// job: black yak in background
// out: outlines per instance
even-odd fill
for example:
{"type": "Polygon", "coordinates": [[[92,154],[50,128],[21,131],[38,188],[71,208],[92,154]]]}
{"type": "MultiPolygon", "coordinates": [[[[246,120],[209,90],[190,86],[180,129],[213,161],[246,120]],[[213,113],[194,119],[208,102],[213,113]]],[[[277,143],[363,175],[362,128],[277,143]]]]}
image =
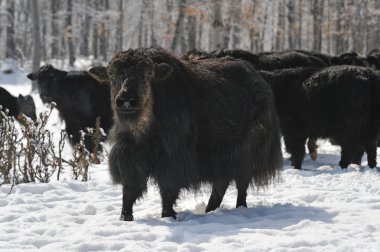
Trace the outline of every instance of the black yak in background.
{"type": "Polygon", "coordinates": [[[376,69],[380,69],[380,49],[373,49],[372,51],[367,54],[367,60],[370,65],[376,69]]]}
{"type": "MultiPolygon", "coordinates": [[[[69,136],[70,142],[73,145],[79,142],[81,130],[85,131],[86,127],[95,128],[96,118],[100,116],[100,127],[108,132],[112,125],[112,111],[110,101],[110,89],[108,84],[100,83],[89,75],[86,71],[63,71],[55,68],[51,65],[44,65],[37,71],[26,76],[33,81],[36,81],[41,100],[45,103],[55,102],[61,118],[65,121],[66,126],[66,130],[69,136]]],[[[94,145],[90,136],[86,135],[84,144],[89,151],[93,151],[94,145]]]]}
{"type": "Polygon", "coordinates": [[[379,107],[379,89],[380,79],[377,73],[370,68],[342,65],[344,66],[334,66],[323,69],[306,68],[286,69],[269,72],[261,71],[263,78],[271,85],[276,97],[276,102],[286,149],[292,156],[292,162],[296,168],[300,170],[305,151],[304,144],[308,137],[314,139],[322,138],[331,139],[342,148],[341,157],[339,164],[342,168],[346,168],[350,163],[360,164],[362,150],[367,151],[368,161],[368,166],[372,168],[376,166],[376,143],[377,127],[379,123],[379,115],[377,111],[379,107]]]}
{"type": "MultiPolygon", "coordinates": [[[[331,56],[312,51],[300,50],[292,50],[276,52],[266,52],[255,54],[248,51],[237,49],[229,50],[231,49],[224,49],[208,52],[201,50],[194,49],[189,51],[184,56],[183,54],[182,59],[190,61],[201,60],[213,58],[220,58],[228,56],[238,59],[242,59],[248,61],[255,69],[271,71],[278,69],[286,69],[300,67],[312,67],[321,69],[330,65],[331,56]]],[[[310,138],[307,142],[307,145],[311,159],[316,161],[317,155],[317,149],[318,147],[316,143],[317,139],[310,138]]],[[[299,78],[293,74],[288,81],[293,81],[292,78],[296,78],[304,80],[311,75],[305,77],[303,72],[299,78]]],[[[293,100],[289,97],[293,102],[299,97],[295,97],[293,100]]],[[[289,95],[296,95],[293,91],[289,95]]],[[[291,157],[290,159],[293,165],[293,158],[291,157]]],[[[284,104],[288,107],[292,106],[284,104]]]]}
{"type": "Polygon", "coordinates": [[[183,54],[182,59],[190,61],[207,59],[210,58],[219,58],[223,57],[228,56],[238,59],[242,59],[247,61],[252,64],[253,67],[258,70],[269,70],[290,68],[301,67],[325,67],[329,65],[329,57],[323,54],[315,52],[310,52],[302,50],[294,50],[274,52],[264,52],[255,54],[248,51],[237,49],[223,49],[210,52],[194,49],[189,51],[184,55],[183,54]]]}
{"type": "Polygon", "coordinates": [[[353,65],[358,66],[369,67],[370,65],[366,57],[361,56],[359,55],[355,52],[351,51],[352,52],[346,52],[339,55],[331,58],[331,65],[353,65]]]}
{"type": "Polygon", "coordinates": [[[9,109],[9,115],[15,117],[16,119],[20,119],[18,117],[21,113],[28,117],[34,121],[37,119],[36,112],[35,104],[33,99],[30,95],[24,96],[21,95],[21,94],[17,97],[12,96],[7,90],[1,87],[0,88],[0,105],[2,106],[2,110],[5,111],[5,109],[9,109]]]}
{"type": "Polygon", "coordinates": [[[246,190],[251,182],[257,187],[268,185],[282,167],[282,157],[278,122],[271,89],[254,69],[244,61],[228,58],[189,62],[180,60],[162,49],[156,48],[140,48],[119,53],[113,57],[107,67],[96,67],[89,70],[90,74],[102,81],[110,81],[111,89],[111,102],[115,115],[115,122],[110,135],[114,143],[109,158],[111,176],[114,182],[123,185],[123,203],[121,220],[133,220],[132,210],[134,202],[146,192],[148,177],[153,178],[158,185],[162,200],[162,217],[177,217],[173,208],[181,189],[198,189],[203,182],[210,182],[212,186],[212,195],[207,205],[206,212],[212,211],[220,206],[224,194],[231,181],[236,181],[238,194],[236,207],[246,206],[246,190]]]}

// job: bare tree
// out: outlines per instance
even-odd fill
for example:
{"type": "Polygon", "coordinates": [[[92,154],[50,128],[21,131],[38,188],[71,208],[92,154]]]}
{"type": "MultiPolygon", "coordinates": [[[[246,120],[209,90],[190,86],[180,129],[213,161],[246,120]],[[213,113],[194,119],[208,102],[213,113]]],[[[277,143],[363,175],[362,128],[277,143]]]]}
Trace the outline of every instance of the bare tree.
{"type": "Polygon", "coordinates": [[[51,16],[52,14],[51,23],[51,33],[52,31],[51,37],[52,35],[51,44],[51,57],[56,58],[59,56],[59,28],[58,11],[60,7],[60,1],[58,0],[51,0],[50,5],[51,3],[51,16]]]}
{"type": "Polygon", "coordinates": [[[72,0],[68,0],[67,5],[66,27],[65,34],[66,38],[65,40],[68,47],[69,61],[69,65],[72,66],[74,65],[75,59],[74,53],[73,36],[72,17],[72,0]]]}
{"type": "Polygon", "coordinates": [[[296,18],[295,5],[295,1],[293,0],[288,0],[287,6],[288,12],[288,17],[287,15],[288,23],[288,39],[289,49],[293,49],[296,48],[296,35],[297,31],[296,26],[296,18]]]}
{"type": "Polygon", "coordinates": [[[14,22],[15,6],[15,2],[13,1],[7,1],[7,31],[6,50],[6,58],[16,58],[16,47],[14,39],[14,33],[15,35],[14,28],[14,22]]]}
{"type": "Polygon", "coordinates": [[[345,37],[344,24],[344,16],[345,4],[344,0],[336,0],[335,5],[337,17],[335,29],[336,29],[335,34],[335,54],[337,54],[341,53],[345,51],[345,40],[344,35],[345,37]]]}
{"type": "Polygon", "coordinates": [[[229,7],[229,14],[228,25],[226,25],[226,34],[225,36],[226,40],[224,44],[224,47],[228,48],[230,39],[231,39],[231,48],[239,48],[240,44],[241,30],[240,28],[241,24],[241,14],[242,16],[241,7],[241,0],[232,0],[228,2],[230,3],[229,7]]]}
{"type": "Polygon", "coordinates": [[[195,11],[189,11],[189,12],[187,16],[188,23],[187,21],[188,39],[188,47],[189,49],[193,49],[196,48],[197,34],[196,30],[197,28],[197,15],[193,12],[195,11]]]}
{"type": "Polygon", "coordinates": [[[285,4],[284,0],[280,0],[278,4],[278,15],[277,30],[275,40],[275,46],[276,50],[280,50],[284,49],[285,35],[285,4]]]}
{"type": "Polygon", "coordinates": [[[172,51],[181,53],[182,54],[187,50],[186,45],[185,45],[183,40],[184,32],[184,21],[186,6],[186,0],[180,0],[179,5],[179,12],[178,16],[174,33],[174,37],[172,42],[171,49],[172,51]]]}
{"type": "Polygon", "coordinates": [[[314,0],[312,6],[311,4],[312,8],[311,12],[313,17],[313,46],[313,50],[317,51],[321,51],[322,45],[322,30],[321,25],[322,27],[322,22],[323,10],[324,0],[314,0]]]}
{"type": "Polygon", "coordinates": [[[212,25],[213,29],[213,44],[211,49],[220,49],[222,46],[222,33],[224,28],[223,23],[221,7],[221,0],[213,0],[214,7],[214,11],[213,12],[214,16],[212,25]]]}
{"type": "MultiPolygon", "coordinates": [[[[32,70],[33,72],[38,70],[40,66],[41,53],[40,36],[39,12],[38,0],[32,0],[32,10],[33,30],[33,57],[32,70]]],[[[33,82],[32,87],[32,91],[36,90],[37,88],[36,84],[37,83],[33,82]]]]}

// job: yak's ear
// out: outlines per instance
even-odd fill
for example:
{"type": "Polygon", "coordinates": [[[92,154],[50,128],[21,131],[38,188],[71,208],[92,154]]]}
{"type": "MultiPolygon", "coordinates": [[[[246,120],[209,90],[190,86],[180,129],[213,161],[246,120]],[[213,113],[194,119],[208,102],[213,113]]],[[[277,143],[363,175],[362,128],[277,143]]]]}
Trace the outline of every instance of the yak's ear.
{"type": "Polygon", "coordinates": [[[335,65],[339,64],[339,57],[333,57],[330,59],[330,63],[333,65],[335,65]]]}
{"type": "Polygon", "coordinates": [[[19,94],[18,99],[21,100],[25,100],[25,97],[23,95],[19,94]]]}
{"type": "Polygon", "coordinates": [[[166,63],[160,63],[155,65],[154,69],[155,79],[160,80],[158,81],[164,80],[169,77],[172,72],[173,72],[173,67],[166,63]]]}
{"type": "Polygon", "coordinates": [[[368,55],[367,60],[370,65],[376,65],[377,61],[377,58],[374,56],[369,56],[368,55]]]}
{"type": "Polygon", "coordinates": [[[31,73],[27,75],[27,79],[28,78],[33,81],[36,81],[37,79],[36,74],[35,73],[31,73]]]}
{"type": "Polygon", "coordinates": [[[102,66],[98,66],[91,68],[88,72],[90,76],[91,76],[100,82],[105,82],[109,81],[109,78],[107,72],[107,68],[102,66]]]}
{"type": "Polygon", "coordinates": [[[24,99],[28,101],[33,101],[34,103],[34,101],[31,95],[28,95],[24,96],[24,99]]]}

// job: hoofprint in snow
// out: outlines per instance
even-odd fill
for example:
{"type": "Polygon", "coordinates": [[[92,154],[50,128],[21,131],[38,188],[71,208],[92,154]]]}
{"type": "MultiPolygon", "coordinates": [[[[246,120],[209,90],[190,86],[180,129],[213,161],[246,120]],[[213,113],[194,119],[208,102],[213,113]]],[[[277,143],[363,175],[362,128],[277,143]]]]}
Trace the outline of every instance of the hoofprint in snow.
{"type": "MultiPolygon", "coordinates": [[[[134,207],[135,222],[123,222],[118,220],[121,208],[122,187],[112,185],[108,173],[107,162],[90,167],[90,181],[85,183],[70,180],[56,181],[46,184],[18,184],[9,195],[10,185],[3,185],[0,189],[0,251],[148,251],[335,251],[380,251],[380,171],[369,169],[363,156],[363,167],[351,166],[344,171],[337,165],[340,157],[340,148],[332,145],[325,141],[319,141],[319,155],[316,162],[311,161],[308,156],[305,157],[304,170],[295,170],[289,166],[288,155],[284,153],[285,166],[280,178],[265,190],[256,191],[251,188],[247,198],[248,208],[234,209],[237,193],[232,184],[224,197],[221,209],[204,215],[205,208],[210,192],[210,187],[206,184],[199,193],[183,192],[175,209],[179,212],[178,219],[161,218],[161,203],[157,187],[150,181],[147,194],[134,207]]],[[[9,89],[14,95],[20,92],[24,94],[31,90],[27,80],[19,85],[14,86],[0,78],[0,85],[9,89]]],[[[42,111],[43,107],[35,93],[37,110],[42,111]]],[[[50,126],[57,131],[61,127],[60,123],[52,122],[50,126]]],[[[22,76],[16,76],[19,81],[22,76]]],[[[380,165],[380,154],[378,160],[380,165]]]]}

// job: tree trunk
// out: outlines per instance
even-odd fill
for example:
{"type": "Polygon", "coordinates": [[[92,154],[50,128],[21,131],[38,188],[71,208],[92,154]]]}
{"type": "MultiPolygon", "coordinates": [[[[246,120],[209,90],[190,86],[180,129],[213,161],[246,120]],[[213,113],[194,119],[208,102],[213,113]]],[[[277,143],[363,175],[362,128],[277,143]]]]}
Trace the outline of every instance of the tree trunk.
{"type": "Polygon", "coordinates": [[[146,5],[146,1],[142,1],[142,5],[141,9],[139,22],[138,27],[138,46],[139,48],[143,47],[143,41],[144,23],[144,15],[146,8],[145,3],[146,5]]]}
{"type": "Polygon", "coordinates": [[[298,48],[302,49],[303,48],[302,37],[302,33],[303,15],[303,1],[301,0],[299,0],[298,7],[298,34],[298,48]]]}
{"type": "Polygon", "coordinates": [[[241,22],[241,18],[242,14],[241,7],[241,0],[231,0],[230,3],[231,3],[230,8],[230,24],[232,32],[232,37],[231,35],[232,41],[232,47],[233,49],[240,48],[240,44],[241,28],[240,30],[241,22]]]}
{"type": "Polygon", "coordinates": [[[176,24],[176,26],[174,34],[174,38],[171,46],[171,50],[174,52],[180,53],[181,54],[185,53],[186,49],[184,44],[182,40],[183,40],[184,30],[184,19],[186,7],[186,0],[180,0],[179,7],[179,12],[176,24]]]}
{"type": "Polygon", "coordinates": [[[296,20],[295,3],[293,0],[289,0],[287,5],[288,11],[288,17],[287,15],[288,21],[288,39],[289,49],[295,49],[296,47],[296,20]]]}
{"type": "Polygon", "coordinates": [[[124,23],[124,15],[123,4],[123,0],[119,0],[119,9],[120,15],[119,13],[118,28],[117,38],[115,50],[117,52],[119,52],[123,50],[123,41],[124,23]]]}
{"type": "Polygon", "coordinates": [[[149,4],[149,12],[148,12],[150,24],[150,46],[156,46],[157,44],[155,33],[155,29],[154,25],[155,23],[154,14],[154,1],[150,1],[149,4]]]}
{"type": "Polygon", "coordinates": [[[104,61],[108,60],[107,59],[107,46],[108,48],[107,34],[108,32],[106,28],[106,24],[108,20],[108,16],[109,4],[108,0],[104,0],[104,2],[102,2],[102,9],[103,17],[101,22],[99,22],[99,51],[102,56],[104,61]]]}
{"type": "Polygon", "coordinates": [[[277,29],[275,41],[275,46],[276,50],[282,50],[284,49],[285,35],[285,5],[284,0],[280,0],[278,4],[278,14],[277,29]]]}
{"type": "MultiPolygon", "coordinates": [[[[98,22],[95,20],[94,19],[93,25],[93,29],[92,44],[92,48],[94,59],[97,60],[99,55],[98,54],[98,48],[99,32],[98,22]]],[[[94,8],[97,12],[98,8],[98,4],[99,5],[98,1],[94,1],[94,8]]]]}
{"type": "Polygon", "coordinates": [[[344,31],[344,1],[342,0],[337,0],[335,5],[337,14],[336,28],[335,43],[335,54],[339,54],[346,51],[345,50],[344,31]]]}
{"type": "Polygon", "coordinates": [[[222,45],[222,37],[223,29],[224,29],[222,17],[221,5],[220,1],[222,0],[213,0],[214,6],[214,19],[212,24],[213,32],[213,44],[211,50],[214,50],[221,49],[222,45]]]}
{"type": "MultiPolygon", "coordinates": [[[[40,34],[39,13],[38,1],[37,0],[33,0],[32,3],[32,9],[33,29],[33,54],[32,71],[34,72],[38,70],[40,66],[41,52],[40,34]]],[[[35,91],[37,88],[35,81],[32,84],[32,91],[35,91]]]]}
{"type": "Polygon", "coordinates": [[[352,45],[352,47],[354,51],[359,53],[363,53],[364,45],[362,37],[366,35],[363,34],[364,29],[363,24],[363,19],[360,14],[363,9],[363,7],[362,2],[358,3],[357,2],[355,7],[355,2],[350,2],[351,8],[355,8],[356,7],[353,18],[352,23],[350,26],[352,45]]]}
{"type": "Polygon", "coordinates": [[[90,35],[91,26],[92,18],[90,14],[86,12],[85,14],[84,23],[82,29],[83,33],[81,46],[80,48],[81,54],[86,57],[88,57],[90,53],[89,50],[89,41],[91,40],[90,35]]]}
{"type": "Polygon", "coordinates": [[[72,17],[72,0],[68,0],[67,5],[66,27],[66,33],[65,33],[67,48],[68,46],[69,61],[69,65],[73,67],[74,66],[75,58],[74,53],[73,36],[72,17]]]}
{"type": "Polygon", "coordinates": [[[190,15],[188,18],[188,46],[189,50],[196,48],[196,18],[198,18],[194,15],[190,15]]]}
{"type": "Polygon", "coordinates": [[[321,51],[322,43],[322,22],[323,10],[324,0],[314,0],[313,4],[312,5],[313,27],[313,50],[317,51],[321,51]]]}
{"type": "Polygon", "coordinates": [[[7,33],[6,48],[6,52],[5,57],[8,58],[16,59],[17,58],[16,53],[16,48],[14,34],[15,36],[14,27],[14,15],[15,11],[14,7],[14,1],[7,0],[7,5],[7,33]]]}
{"type": "Polygon", "coordinates": [[[51,21],[51,33],[52,31],[51,37],[52,35],[51,44],[51,57],[54,58],[58,58],[59,54],[59,37],[58,39],[59,34],[58,21],[59,21],[57,15],[60,5],[60,1],[58,0],[51,0],[51,12],[52,16],[51,21]]]}

